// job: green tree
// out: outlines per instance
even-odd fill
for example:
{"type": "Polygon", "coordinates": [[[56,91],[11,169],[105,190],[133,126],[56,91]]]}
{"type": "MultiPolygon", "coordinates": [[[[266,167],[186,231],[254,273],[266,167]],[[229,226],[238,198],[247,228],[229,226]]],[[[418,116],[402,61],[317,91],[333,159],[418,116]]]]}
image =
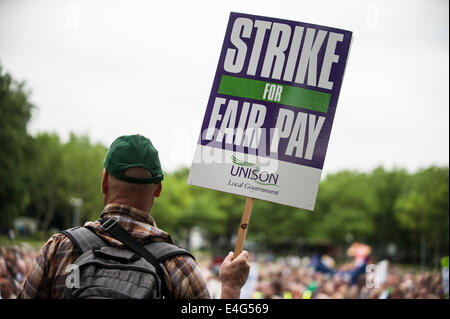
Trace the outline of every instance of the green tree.
{"type": "Polygon", "coordinates": [[[172,174],[165,173],[163,182],[162,183],[162,189],[161,196],[155,200],[152,210],[152,214],[158,226],[168,232],[175,236],[184,237],[188,236],[188,231],[191,227],[185,219],[183,215],[191,204],[193,199],[190,193],[189,185],[180,179],[179,173],[176,172],[172,174]]]}
{"type": "Polygon", "coordinates": [[[257,241],[265,246],[272,247],[285,244],[292,245],[296,245],[299,241],[306,237],[309,229],[312,212],[292,207],[261,200],[255,200],[252,214],[249,226],[249,232],[248,237],[257,241]]]}
{"type": "Polygon", "coordinates": [[[45,232],[52,226],[60,229],[71,227],[73,210],[70,203],[71,198],[79,198],[83,200],[83,205],[81,209],[81,222],[98,218],[103,207],[100,183],[102,171],[102,162],[107,149],[101,144],[92,144],[88,137],[71,134],[68,142],[62,143],[56,134],[40,133],[33,140],[33,155],[28,162],[31,168],[29,177],[28,190],[30,201],[27,211],[28,215],[40,221],[40,228],[45,232]]]}
{"type": "Polygon", "coordinates": [[[46,133],[40,133],[32,141],[32,152],[33,156],[29,159],[28,164],[30,168],[30,173],[27,179],[27,190],[29,198],[29,205],[27,209],[27,215],[34,218],[40,222],[40,230],[47,231],[50,225],[54,220],[56,214],[63,209],[66,203],[65,200],[67,196],[68,183],[68,179],[64,172],[62,164],[62,145],[58,135],[46,133]]]}
{"type": "Polygon", "coordinates": [[[375,230],[373,219],[373,209],[375,202],[375,196],[368,174],[349,171],[342,171],[335,174],[330,174],[321,182],[316,203],[316,208],[312,216],[312,224],[307,237],[312,241],[316,241],[331,240],[339,244],[345,244],[347,234],[352,234],[355,240],[365,241],[369,235],[373,234],[375,230]]]}
{"type": "Polygon", "coordinates": [[[437,167],[432,167],[418,171],[412,177],[411,182],[408,188],[398,200],[395,206],[395,216],[402,227],[412,232],[411,240],[417,247],[420,243],[425,246],[424,249],[430,249],[434,250],[434,265],[437,267],[439,260],[439,254],[445,252],[448,254],[449,244],[449,172],[448,167],[443,168],[437,167]]]}
{"type": "Polygon", "coordinates": [[[27,124],[31,117],[32,110],[34,106],[29,100],[30,93],[25,87],[25,83],[15,81],[8,73],[4,73],[0,63],[0,145],[1,149],[0,154],[0,204],[3,211],[0,215],[0,227],[4,229],[11,227],[13,219],[23,210],[27,203],[25,179],[27,175],[28,148],[30,143],[30,138],[27,132],[27,124]]]}
{"type": "MultiPolygon", "coordinates": [[[[103,168],[103,162],[107,149],[106,147],[99,143],[93,144],[90,140],[88,136],[77,136],[71,132],[68,142],[63,145],[61,150],[62,162],[62,170],[68,181],[67,188],[67,194],[64,200],[69,204],[71,198],[79,198],[83,200],[83,205],[81,211],[81,222],[98,219],[103,208],[103,199],[101,191],[101,180],[103,168]]],[[[70,225],[72,211],[72,207],[70,213],[65,213],[65,225],[70,225]]]]}
{"type": "Polygon", "coordinates": [[[375,194],[376,200],[373,208],[374,212],[374,226],[376,230],[369,238],[370,243],[374,246],[378,247],[379,254],[385,254],[388,243],[395,243],[399,250],[404,251],[410,248],[409,245],[408,232],[401,228],[398,221],[395,217],[395,207],[399,198],[403,193],[410,182],[411,176],[404,169],[395,169],[388,171],[381,167],[377,167],[370,175],[370,183],[375,194]]]}

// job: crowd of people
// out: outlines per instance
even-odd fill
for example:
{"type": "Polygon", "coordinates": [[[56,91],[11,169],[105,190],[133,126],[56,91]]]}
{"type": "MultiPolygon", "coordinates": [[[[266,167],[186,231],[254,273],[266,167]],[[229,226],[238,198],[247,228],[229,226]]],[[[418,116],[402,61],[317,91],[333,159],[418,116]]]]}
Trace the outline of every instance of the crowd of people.
{"type": "Polygon", "coordinates": [[[310,266],[304,267],[291,267],[284,263],[278,264],[262,264],[259,268],[261,268],[258,283],[254,295],[255,297],[270,298],[300,298],[307,299],[311,298],[320,299],[356,299],[365,298],[376,299],[380,298],[401,299],[406,299],[423,298],[428,299],[443,298],[443,286],[440,272],[434,273],[426,272],[418,274],[414,274],[402,271],[400,267],[396,266],[389,267],[386,280],[379,286],[366,284],[367,274],[361,274],[355,283],[351,282],[350,278],[336,274],[323,273],[310,266]]]}
{"type": "MultiPolygon", "coordinates": [[[[277,299],[281,298],[288,299],[436,299],[445,298],[444,293],[442,274],[438,271],[415,271],[396,265],[389,265],[383,282],[377,282],[367,277],[372,274],[366,271],[365,265],[362,266],[363,271],[355,271],[354,263],[346,263],[331,271],[324,271],[323,264],[321,268],[314,262],[314,258],[293,256],[269,262],[262,256],[252,262],[249,278],[241,293],[241,298],[260,299],[277,299]]],[[[217,266],[212,263],[210,267],[204,268],[205,275],[208,279],[208,284],[211,292],[218,291],[217,266]]],[[[218,297],[217,293],[211,297],[218,297]]]]}
{"type": "MultiPolygon", "coordinates": [[[[293,256],[272,260],[264,256],[253,257],[248,280],[241,293],[241,298],[268,299],[278,298],[301,299],[358,299],[362,298],[379,299],[387,298],[394,299],[431,299],[444,298],[443,283],[441,272],[415,272],[396,265],[389,265],[384,281],[378,285],[369,282],[367,276],[371,274],[365,271],[361,272],[354,272],[354,265],[351,261],[336,268],[329,256],[322,256],[319,264],[314,258],[293,256]]],[[[0,247],[0,299],[6,299],[15,298],[33,264],[36,252],[32,247],[23,246],[0,247]]],[[[216,257],[209,264],[205,263],[200,264],[204,276],[207,281],[210,292],[212,298],[220,298],[220,283],[218,276],[221,259],[216,257]]]]}
{"type": "Polygon", "coordinates": [[[27,275],[35,260],[36,250],[28,246],[20,245],[22,246],[0,247],[0,299],[14,299],[20,290],[25,280],[27,275]]]}

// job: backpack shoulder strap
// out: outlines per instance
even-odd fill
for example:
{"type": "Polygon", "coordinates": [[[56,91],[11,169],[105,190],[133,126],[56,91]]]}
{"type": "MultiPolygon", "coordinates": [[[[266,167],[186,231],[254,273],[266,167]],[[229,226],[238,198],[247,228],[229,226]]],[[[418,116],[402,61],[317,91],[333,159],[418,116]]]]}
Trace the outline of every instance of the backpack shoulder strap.
{"type": "Polygon", "coordinates": [[[61,232],[66,235],[79,250],[82,254],[83,253],[95,247],[99,247],[106,246],[105,242],[98,237],[94,232],[84,227],[74,227],[61,232]]]}
{"type": "Polygon", "coordinates": [[[150,250],[153,255],[154,255],[158,262],[159,263],[161,263],[167,259],[178,255],[186,255],[190,257],[195,260],[194,256],[189,252],[188,251],[177,246],[166,242],[160,241],[156,242],[153,242],[146,245],[145,246],[146,249],[150,250]]]}

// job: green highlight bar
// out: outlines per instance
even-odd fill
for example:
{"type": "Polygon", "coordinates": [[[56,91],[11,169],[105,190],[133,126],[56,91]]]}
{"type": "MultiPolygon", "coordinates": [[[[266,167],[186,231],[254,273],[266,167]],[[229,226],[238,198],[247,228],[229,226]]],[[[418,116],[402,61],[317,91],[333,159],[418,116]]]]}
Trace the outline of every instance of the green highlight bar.
{"type": "Polygon", "coordinates": [[[297,87],[250,79],[222,75],[218,91],[219,94],[221,94],[275,103],[292,106],[304,109],[327,113],[331,94],[297,87]]]}

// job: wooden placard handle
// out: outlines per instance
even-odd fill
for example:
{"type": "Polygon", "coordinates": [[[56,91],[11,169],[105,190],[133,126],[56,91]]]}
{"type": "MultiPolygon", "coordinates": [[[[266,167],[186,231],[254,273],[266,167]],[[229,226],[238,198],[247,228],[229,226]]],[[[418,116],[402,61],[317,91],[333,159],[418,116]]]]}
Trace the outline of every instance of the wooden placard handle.
{"type": "Polygon", "coordinates": [[[237,238],[233,256],[233,260],[242,252],[244,244],[244,242],[247,230],[254,199],[252,198],[247,197],[246,200],[244,209],[237,238]]]}

